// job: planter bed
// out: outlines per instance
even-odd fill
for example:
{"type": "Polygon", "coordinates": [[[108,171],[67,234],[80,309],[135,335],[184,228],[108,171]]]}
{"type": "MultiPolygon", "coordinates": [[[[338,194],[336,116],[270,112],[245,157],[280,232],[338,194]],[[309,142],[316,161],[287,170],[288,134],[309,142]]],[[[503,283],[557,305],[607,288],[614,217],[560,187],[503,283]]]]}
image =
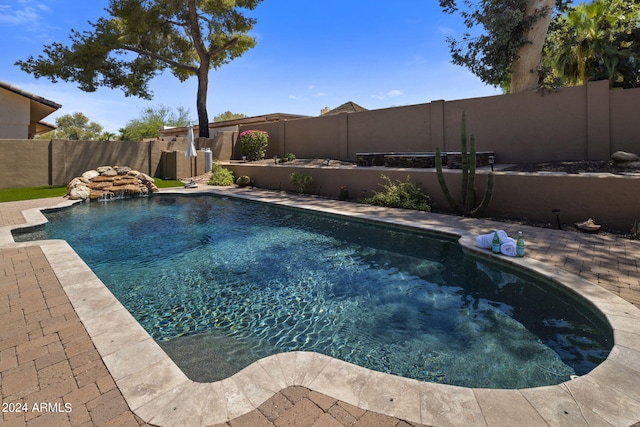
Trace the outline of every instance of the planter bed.
{"type": "MultiPolygon", "coordinates": [[[[360,167],[381,166],[399,168],[435,168],[435,152],[378,152],[376,153],[356,153],[356,165],[360,167]]],[[[461,152],[442,152],[442,165],[452,169],[462,169],[462,157],[461,152]]],[[[489,157],[496,154],[492,151],[482,151],[476,153],[476,163],[477,167],[490,166],[489,157]]]]}

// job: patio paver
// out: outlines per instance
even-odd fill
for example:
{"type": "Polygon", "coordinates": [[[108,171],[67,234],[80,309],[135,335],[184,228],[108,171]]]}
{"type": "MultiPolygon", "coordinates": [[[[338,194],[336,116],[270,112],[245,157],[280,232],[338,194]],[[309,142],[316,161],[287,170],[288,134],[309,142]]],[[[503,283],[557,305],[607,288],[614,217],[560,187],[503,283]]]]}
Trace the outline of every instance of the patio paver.
{"type": "MultiPolygon", "coordinates": [[[[439,385],[438,392],[455,396],[455,400],[440,400],[419,386],[407,388],[391,381],[387,388],[385,375],[362,373],[360,392],[355,395],[353,389],[335,390],[334,373],[344,373],[342,362],[310,358],[305,353],[280,355],[261,361],[245,373],[248,384],[243,384],[242,377],[218,383],[215,389],[237,398],[226,401],[226,418],[217,424],[208,422],[207,414],[220,406],[213,389],[206,384],[181,382],[167,392],[149,400],[140,394],[139,401],[131,398],[132,372],[117,380],[122,373],[122,359],[107,356],[140,341],[127,335],[119,345],[104,333],[94,334],[101,324],[85,320],[95,312],[120,313],[114,303],[96,297],[87,308],[72,306],[85,286],[65,286],[86,273],[82,267],[65,271],[51,265],[51,256],[65,256],[67,251],[50,242],[13,243],[8,229],[17,225],[38,221],[37,208],[55,206],[63,200],[56,198],[22,202],[0,203],[0,324],[0,382],[2,403],[28,402],[27,412],[2,412],[0,425],[102,425],[123,426],[154,425],[154,417],[144,417],[149,424],[135,414],[165,413],[160,419],[187,422],[172,411],[194,411],[185,407],[193,394],[208,394],[209,405],[200,405],[199,424],[227,426],[280,426],[293,425],[341,426],[480,425],[501,425],[509,422],[506,412],[521,406],[524,414],[514,421],[530,420],[531,425],[640,425],[640,397],[623,384],[640,377],[640,360],[626,361],[640,352],[624,347],[614,348],[612,359],[625,361],[618,371],[613,364],[558,389],[557,400],[552,401],[539,389],[527,389],[517,395],[499,390],[475,390],[439,385]],[[591,408],[576,405],[574,396],[589,396],[594,388],[599,388],[591,408]],[[242,394],[241,388],[257,385],[271,391],[257,395],[242,394]],[[384,399],[385,392],[418,402],[416,407],[401,399],[393,403],[384,399]],[[252,382],[266,371],[279,385],[252,382]],[[558,410],[573,405],[566,418],[558,418],[558,410]],[[245,400],[236,410],[228,405],[243,396],[245,400]],[[444,401],[457,401],[456,408],[443,408],[444,401]],[[623,412],[613,417],[609,414],[613,404],[623,412]],[[377,384],[381,395],[372,392],[371,384],[377,384]],[[614,376],[619,376],[610,388],[607,383],[614,376]],[[276,376],[269,369],[281,366],[276,376]],[[295,366],[290,372],[285,366],[295,366]]],[[[527,237],[527,256],[581,277],[640,307],[640,242],[609,235],[590,235],[566,231],[534,228],[449,216],[430,215],[430,226],[445,230],[464,230],[471,234],[480,234],[499,226],[511,234],[522,228],[527,237]]],[[[338,210],[358,210],[359,214],[379,219],[386,215],[377,208],[265,191],[217,189],[218,193],[338,210]]],[[[612,306],[619,309],[616,322],[621,328],[616,334],[631,347],[640,346],[640,326],[626,321],[624,306],[613,301],[612,306]]],[[[391,215],[396,222],[414,223],[417,213],[400,211],[391,215]]],[[[91,277],[87,282],[90,288],[100,284],[91,277]]]]}

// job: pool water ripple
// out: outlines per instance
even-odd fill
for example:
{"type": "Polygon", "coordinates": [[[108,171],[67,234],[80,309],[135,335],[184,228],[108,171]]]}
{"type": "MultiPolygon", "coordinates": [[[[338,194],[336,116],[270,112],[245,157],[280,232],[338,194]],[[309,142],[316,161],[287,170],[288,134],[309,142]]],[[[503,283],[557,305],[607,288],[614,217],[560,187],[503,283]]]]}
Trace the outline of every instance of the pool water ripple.
{"type": "Polygon", "coordinates": [[[404,231],[217,197],[161,197],[87,204],[47,215],[51,221],[41,229],[15,239],[65,238],[172,359],[197,381],[221,379],[264,356],[294,350],[316,351],[378,371],[424,380],[471,387],[518,388],[556,384],[591,370],[607,357],[612,341],[605,327],[571,307],[574,302],[523,276],[462,254],[458,244],[404,231]],[[192,366],[181,361],[196,358],[192,366]]]}

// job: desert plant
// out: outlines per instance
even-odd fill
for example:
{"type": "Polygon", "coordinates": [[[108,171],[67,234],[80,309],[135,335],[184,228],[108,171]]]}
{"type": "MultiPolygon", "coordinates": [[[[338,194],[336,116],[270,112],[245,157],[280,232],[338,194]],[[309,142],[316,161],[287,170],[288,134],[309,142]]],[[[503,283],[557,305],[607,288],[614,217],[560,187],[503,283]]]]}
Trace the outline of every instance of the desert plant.
{"type": "Polygon", "coordinates": [[[240,133],[240,142],[242,155],[245,156],[248,161],[255,161],[265,159],[266,148],[268,144],[268,133],[261,130],[247,130],[240,133]]]}
{"type": "Polygon", "coordinates": [[[212,169],[212,174],[210,179],[208,183],[209,185],[224,186],[232,185],[234,182],[234,177],[233,172],[228,169],[223,167],[216,163],[212,169]]]}
{"type": "Polygon", "coordinates": [[[339,191],[339,200],[343,201],[347,201],[349,198],[349,191],[347,186],[342,186],[339,191]]]}
{"type": "Polygon", "coordinates": [[[244,175],[237,178],[236,183],[238,186],[243,187],[250,185],[251,181],[251,178],[248,176],[244,175]]]}
{"type": "Polygon", "coordinates": [[[386,181],[386,184],[379,184],[384,188],[384,192],[377,192],[371,197],[364,200],[364,203],[387,207],[392,207],[410,209],[431,212],[431,198],[422,191],[416,184],[411,181],[410,176],[404,181],[396,180],[395,184],[387,175],[381,175],[381,178],[386,181]]]}
{"type": "Polygon", "coordinates": [[[493,172],[489,172],[486,191],[480,204],[476,206],[477,190],[475,186],[476,166],[476,161],[475,136],[471,134],[469,145],[470,152],[467,151],[466,115],[463,111],[461,126],[461,142],[462,172],[461,203],[456,202],[452,196],[446,183],[442,169],[442,164],[441,151],[439,147],[436,148],[435,160],[438,180],[442,190],[448,202],[453,209],[464,215],[472,216],[481,214],[488,206],[492,198],[494,185],[494,177],[493,172]]]}
{"type": "Polygon", "coordinates": [[[303,173],[298,173],[294,172],[290,174],[289,180],[293,185],[297,192],[303,193],[307,186],[310,185],[313,180],[313,176],[303,173]]]}
{"type": "Polygon", "coordinates": [[[295,160],[296,158],[295,154],[291,153],[288,153],[283,156],[283,157],[279,159],[279,163],[283,163],[295,160]]]}

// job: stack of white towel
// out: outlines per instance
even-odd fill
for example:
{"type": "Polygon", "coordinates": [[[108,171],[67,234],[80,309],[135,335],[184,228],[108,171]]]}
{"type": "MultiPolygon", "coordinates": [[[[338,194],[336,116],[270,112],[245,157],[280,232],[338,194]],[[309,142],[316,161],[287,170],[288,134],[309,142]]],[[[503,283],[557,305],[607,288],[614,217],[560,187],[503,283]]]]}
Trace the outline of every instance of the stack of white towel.
{"type": "MultiPolygon", "coordinates": [[[[503,230],[496,230],[497,233],[500,240],[500,252],[504,255],[514,257],[516,256],[516,242],[512,237],[508,237],[507,233],[503,230]]],[[[492,243],[494,235],[494,232],[483,235],[477,236],[476,243],[479,248],[488,249],[492,249],[492,243]]]]}

